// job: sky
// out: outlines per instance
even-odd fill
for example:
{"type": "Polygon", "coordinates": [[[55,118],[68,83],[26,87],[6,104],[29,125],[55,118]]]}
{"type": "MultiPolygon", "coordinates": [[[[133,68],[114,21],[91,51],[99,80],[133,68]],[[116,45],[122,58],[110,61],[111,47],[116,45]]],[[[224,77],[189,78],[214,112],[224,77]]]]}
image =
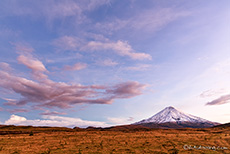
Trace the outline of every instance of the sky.
{"type": "Polygon", "coordinates": [[[195,0],[191,1],[183,0],[147,0],[143,1],[133,0],[43,0],[39,1],[23,0],[0,0],[0,124],[11,125],[24,125],[45,126],[86,127],[90,126],[103,127],[115,125],[130,124],[152,116],[167,106],[173,106],[181,111],[213,121],[223,123],[230,122],[230,20],[230,0],[195,0]]]}

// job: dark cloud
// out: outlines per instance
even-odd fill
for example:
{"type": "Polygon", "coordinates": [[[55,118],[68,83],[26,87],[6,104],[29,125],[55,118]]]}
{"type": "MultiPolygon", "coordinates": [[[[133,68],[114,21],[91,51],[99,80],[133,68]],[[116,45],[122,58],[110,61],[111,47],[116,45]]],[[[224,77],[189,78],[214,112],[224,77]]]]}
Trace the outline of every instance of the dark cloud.
{"type": "Polygon", "coordinates": [[[208,105],[219,105],[223,104],[230,103],[230,94],[227,94],[229,95],[225,95],[220,97],[219,98],[205,104],[208,105]]]}

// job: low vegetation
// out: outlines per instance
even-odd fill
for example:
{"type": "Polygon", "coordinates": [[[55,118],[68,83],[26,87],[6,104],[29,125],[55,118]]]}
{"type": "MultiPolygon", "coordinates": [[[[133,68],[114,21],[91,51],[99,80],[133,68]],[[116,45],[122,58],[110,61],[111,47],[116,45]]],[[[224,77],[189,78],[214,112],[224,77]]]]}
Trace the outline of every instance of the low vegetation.
{"type": "Polygon", "coordinates": [[[152,129],[145,130],[136,128],[134,129],[126,129],[121,127],[110,129],[96,129],[92,128],[86,129],[81,129],[77,128],[75,129],[63,128],[22,126],[18,127],[14,126],[2,126],[0,129],[0,134],[5,134],[0,136],[0,153],[7,154],[31,154],[35,153],[42,154],[55,154],[96,153],[115,153],[119,154],[124,153],[156,153],[162,154],[170,153],[174,154],[179,153],[185,154],[192,153],[205,153],[209,154],[224,153],[230,153],[230,127],[222,128],[190,129],[152,129]]]}

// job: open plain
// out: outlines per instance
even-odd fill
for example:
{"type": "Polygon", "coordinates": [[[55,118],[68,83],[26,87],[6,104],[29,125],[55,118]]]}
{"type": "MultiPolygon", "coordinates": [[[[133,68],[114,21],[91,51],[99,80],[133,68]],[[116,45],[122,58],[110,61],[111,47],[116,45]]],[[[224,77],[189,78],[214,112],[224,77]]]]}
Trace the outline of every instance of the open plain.
{"type": "Polygon", "coordinates": [[[203,153],[211,154],[222,153],[230,153],[230,131],[229,127],[223,128],[189,129],[153,129],[144,131],[136,129],[120,129],[122,128],[104,130],[88,129],[75,129],[52,127],[35,127],[27,126],[29,127],[4,126],[6,127],[1,127],[0,132],[0,153],[5,154],[31,154],[35,153],[40,154],[54,154],[90,153],[131,153],[175,153],[173,154],[180,153],[203,153]]]}

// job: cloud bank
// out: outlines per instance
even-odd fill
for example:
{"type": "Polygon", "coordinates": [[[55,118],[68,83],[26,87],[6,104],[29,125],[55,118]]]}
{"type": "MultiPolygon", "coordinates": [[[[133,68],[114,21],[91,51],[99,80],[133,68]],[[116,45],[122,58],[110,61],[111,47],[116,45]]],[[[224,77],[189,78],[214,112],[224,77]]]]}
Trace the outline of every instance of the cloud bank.
{"type": "Polygon", "coordinates": [[[75,118],[59,116],[44,115],[42,119],[29,120],[24,117],[16,115],[11,115],[11,117],[3,123],[6,125],[24,125],[29,126],[27,125],[36,126],[53,126],[64,127],[68,127],[72,128],[75,127],[75,126],[84,128],[89,126],[100,127],[105,127],[110,126],[104,122],[95,121],[91,121],[83,120],[79,118],[75,118]]]}
{"type": "Polygon", "coordinates": [[[56,112],[45,112],[48,114],[41,114],[43,118],[39,119],[30,120],[25,117],[13,114],[11,115],[9,119],[4,122],[3,124],[8,125],[20,125],[29,126],[27,125],[36,126],[53,126],[64,127],[68,127],[72,128],[77,126],[78,127],[85,128],[89,126],[98,127],[107,127],[117,125],[127,124],[132,123],[132,122],[134,119],[133,117],[125,118],[121,118],[109,117],[107,118],[107,122],[94,121],[82,120],[81,118],[77,118],[61,116],[57,115],[60,113],[56,112]]]}

